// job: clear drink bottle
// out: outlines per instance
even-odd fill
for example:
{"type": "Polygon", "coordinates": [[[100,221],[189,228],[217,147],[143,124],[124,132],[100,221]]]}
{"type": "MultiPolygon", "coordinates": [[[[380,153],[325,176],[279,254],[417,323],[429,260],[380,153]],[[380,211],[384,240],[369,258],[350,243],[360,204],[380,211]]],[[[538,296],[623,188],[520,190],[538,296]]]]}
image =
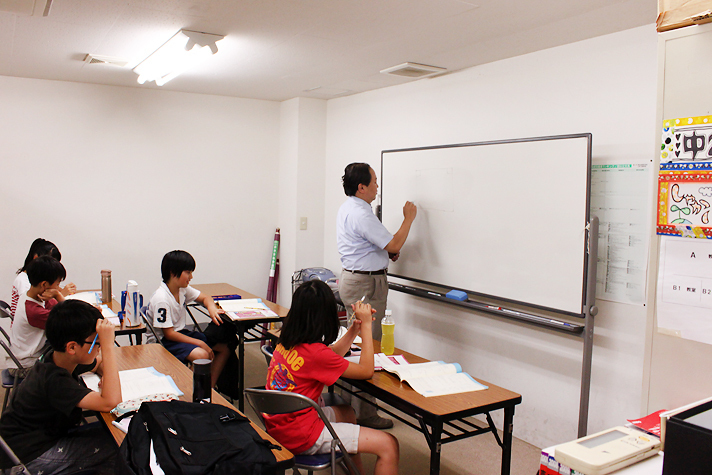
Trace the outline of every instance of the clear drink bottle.
{"type": "Polygon", "coordinates": [[[395,349],[394,334],[395,323],[392,317],[392,310],[385,310],[385,315],[381,322],[382,337],[381,344],[381,352],[387,355],[392,355],[395,349]]]}

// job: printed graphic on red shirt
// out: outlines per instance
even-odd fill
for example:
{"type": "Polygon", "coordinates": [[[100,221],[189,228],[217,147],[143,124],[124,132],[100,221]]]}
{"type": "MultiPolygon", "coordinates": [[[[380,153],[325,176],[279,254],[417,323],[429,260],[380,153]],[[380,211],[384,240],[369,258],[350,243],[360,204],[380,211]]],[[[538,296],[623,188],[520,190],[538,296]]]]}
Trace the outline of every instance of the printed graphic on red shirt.
{"type": "MultiPolygon", "coordinates": [[[[317,402],[325,385],[333,384],[343,373],[350,363],[321,342],[310,344],[300,344],[287,351],[280,343],[275,349],[268,371],[266,385],[267,389],[295,392],[303,395],[317,402]]],[[[268,432],[283,445],[295,453],[301,453],[313,445],[324,427],[323,423],[314,409],[309,408],[295,413],[283,414],[265,415],[264,419],[268,432]]]]}
{"type": "Polygon", "coordinates": [[[287,365],[279,363],[269,368],[271,369],[268,378],[271,383],[270,385],[272,389],[284,391],[293,391],[296,385],[294,379],[290,373],[287,365]]]}

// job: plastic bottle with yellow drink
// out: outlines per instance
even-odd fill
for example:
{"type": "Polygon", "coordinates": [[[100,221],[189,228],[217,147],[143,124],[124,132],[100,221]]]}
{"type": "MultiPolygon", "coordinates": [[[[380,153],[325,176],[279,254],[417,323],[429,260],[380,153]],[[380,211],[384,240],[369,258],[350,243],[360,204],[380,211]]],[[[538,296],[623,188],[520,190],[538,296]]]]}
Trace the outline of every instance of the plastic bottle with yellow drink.
{"type": "Polygon", "coordinates": [[[395,323],[392,317],[392,310],[385,310],[385,315],[381,322],[382,337],[381,344],[381,352],[387,355],[392,355],[395,349],[394,334],[395,323]]]}

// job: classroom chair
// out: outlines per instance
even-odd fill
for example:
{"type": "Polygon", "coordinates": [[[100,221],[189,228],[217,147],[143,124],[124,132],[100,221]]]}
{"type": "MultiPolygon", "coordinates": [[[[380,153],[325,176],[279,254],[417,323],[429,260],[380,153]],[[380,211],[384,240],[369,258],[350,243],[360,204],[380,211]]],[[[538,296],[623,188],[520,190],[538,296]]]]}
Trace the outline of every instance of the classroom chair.
{"type": "Polygon", "coordinates": [[[273,354],[273,347],[268,344],[264,344],[266,345],[262,345],[260,349],[266,360],[266,362],[268,366],[270,365],[273,354]]]}
{"type": "Polygon", "coordinates": [[[147,315],[148,306],[146,305],[140,308],[140,315],[145,325],[149,330],[151,334],[147,334],[147,338],[146,343],[161,343],[160,339],[159,339],[150,319],[147,315]]]}
{"type": "Polygon", "coordinates": [[[10,318],[11,321],[14,320],[11,312],[11,308],[9,304],[7,302],[0,300],[0,318],[10,318]]]}
{"type": "MultiPolygon", "coordinates": [[[[2,370],[0,375],[2,382],[2,386],[5,390],[5,393],[2,407],[2,411],[4,411],[8,403],[11,392],[24,380],[17,373],[14,377],[10,374],[9,369],[6,368],[2,370]]],[[[10,349],[10,337],[2,327],[0,327],[0,331],[3,335],[6,341],[0,340],[0,344],[7,354],[13,361],[18,369],[25,369],[23,367],[10,349]]]]}
{"type": "MultiPolygon", "coordinates": [[[[191,311],[190,306],[186,306],[186,309],[188,314],[193,322],[194,326],[194,331],[204,332],[204,329],[200,327],[200,326],[191,311]]],[[[206,313],[201,311],[201,313],[206,313]]]]}
{"type": "Polygon", "coordinates": [[[5,473],[13,473],[25,475],[31,475],[29,471],[19,459],[9,446],[4,439],[0,435],[0,445],[11,461],[15,466],[12,472],[9,468],[5,473]],[[17,468],[19,466],[19,471],[17,468]]]}
{"type": "Polygon", "coordinates": [[[357,469],[336,433],[320,407],[308,397],[292,392],[246,388],[245,395],[248,401],[263,423],[262,414],[282,414],[296,412],[310,407],[315,409],[332,436],[331,450],[329,454],[305,455],[295,455],[295,474],[299,473],[298,469],[305,469],[310,475],[315,471],[331,467],[331,475],[336,475],[336,464],[341,465],[350,475],[360,475],[357,469]]]}

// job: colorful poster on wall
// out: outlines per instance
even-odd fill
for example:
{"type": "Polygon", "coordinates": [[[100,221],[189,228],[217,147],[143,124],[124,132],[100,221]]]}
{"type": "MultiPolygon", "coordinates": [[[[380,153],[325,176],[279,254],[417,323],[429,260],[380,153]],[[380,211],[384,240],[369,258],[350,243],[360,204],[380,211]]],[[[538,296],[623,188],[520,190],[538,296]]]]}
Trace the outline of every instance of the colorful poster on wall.
{"type": "Polygon", "coordinates": [[[699,116],[694,117],[664,120],[663,125],[660,164],[662,170],[693,170],[705,169],[702,165],[693,167],[693,164],[712,161],[712,116],[699,116]]]}
{"type": "Polygon", "coordinates": [[[712,239],[712,116],[700,116],[694,117],[665,120],[663,124],[658,191],[657,233],[687,237],[712,239]]]}

